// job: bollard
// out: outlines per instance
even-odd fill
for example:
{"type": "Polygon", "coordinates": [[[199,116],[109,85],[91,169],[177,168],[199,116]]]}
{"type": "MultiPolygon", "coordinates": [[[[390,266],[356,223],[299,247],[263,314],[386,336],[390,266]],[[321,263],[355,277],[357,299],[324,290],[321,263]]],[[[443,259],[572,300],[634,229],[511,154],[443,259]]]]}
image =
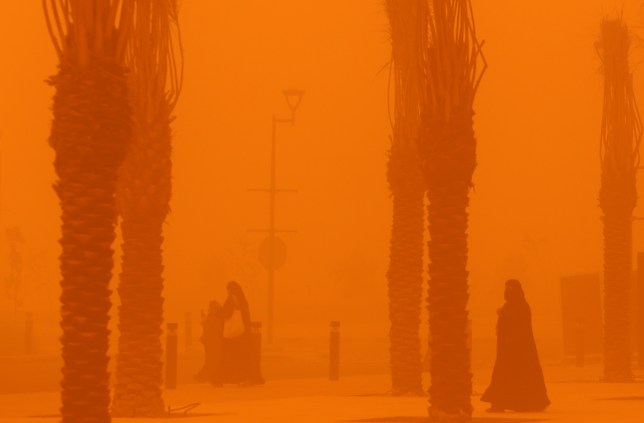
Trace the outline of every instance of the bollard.
{"type": "Polygon", "coordinates": [[[636,346],[638,358],[638,368],[644,368],[644,252],[639,252],[637,256],[637,281],[635,290],[637,305],[636,310],[637,310],[635,326],[637,335],[636,340],[636,346]]]}
{"type": "Polygon", "coordinates": [[[262,325],[261,322],[251,322],[251,334],[252,356],[252,361],[253,371],[251,372],[253,381],[255,383],[263,383],[261,367],[262,348],[261,346],[262,340],[261,329],[262,325]]]}
{"type": "Polygon", "coordinates": [[[166,348],[166,389],[176,389],[177,381],[177,363],[178,337],[177,333],[178,325],[177,323],[167,323],[166,348]]]}
{"type": "Polygon", "coordinates": [[[329,361],[329,381],[339,381],[339,333],[340,321],[330,321],[330,330],[329,361]]]}
{"type": "Polygon", "coordinates": [[[575,325],[575,349],[576,363],[576,367],[584,367],[585,363],[585,356],[584,333],[584,327],[583,323],[578,321],[575,325]]]}
{"type": "Polygon", "coordinates": [[[467,321],[466,334],[467,349],[469,353],[469,362],[470,370],[471,370],[473,359],[472,349],[473,341],[472,323],[472,319],[468,317],[467,321]]]}
{"type": "Polygon", "coordinates": [[[29,355],[33,353],[33,312],[27,312],[25,316],[25,354],[29,355]]]}
{"type": "Polygon", "coordinates": [[[192,320],[191,313],[186,311],[185,316],[185,348],[186,352],[190,351],[192,348],[192,341],[193,337],[192,326],[192,320]]]}

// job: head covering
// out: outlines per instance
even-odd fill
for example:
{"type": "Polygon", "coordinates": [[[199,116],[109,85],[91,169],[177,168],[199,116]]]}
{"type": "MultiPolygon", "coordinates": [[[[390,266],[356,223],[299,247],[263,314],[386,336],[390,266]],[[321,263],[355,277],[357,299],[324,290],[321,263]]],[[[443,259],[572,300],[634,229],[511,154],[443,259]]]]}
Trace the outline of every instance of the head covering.
{"type": "Polygon", "coordinates": [[[506,301],[511,301],[524,300],[525,298],[523,290],[520,282],[516,279],[508,279],[505,284],[505,297],[506,301]]]}
{"type": "Polygon", "coordinates": [[[227,285],[227,290],[236,297],[239,301],[246,302],[245,296],[243,291],[241,285],[239,284],[235,281],[230,281],[227,285]]]}

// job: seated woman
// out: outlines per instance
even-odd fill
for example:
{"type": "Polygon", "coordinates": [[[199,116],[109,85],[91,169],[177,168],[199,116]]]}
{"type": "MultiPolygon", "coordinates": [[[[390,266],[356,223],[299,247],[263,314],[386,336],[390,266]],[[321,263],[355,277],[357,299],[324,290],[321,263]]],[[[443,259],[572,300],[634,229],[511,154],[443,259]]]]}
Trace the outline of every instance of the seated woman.
{"type": "Polygon", "coordinates": [[[255,349],[251,332],[251,320],[248,302],[240,285],[234,281],[227,283],[228,296],[223,307],[223,314],[225,319],[223,334],[223,345],[224,363],[222,379],[224,383],[253,384],[262,384],[264,381],[261,375],[258,353],[255,349]]]}
{"type": "Polygon", "coordinates": [[[203,331],[201,341],[203,343],[205,352],[205,360],[203,368],[195,377],[199,382],[209,382],[216,386],[222,385],[223,357],[223,338],[224,316],[223,308],[216,300],[210,302],[208,313],[202,321],[203,331]]]}

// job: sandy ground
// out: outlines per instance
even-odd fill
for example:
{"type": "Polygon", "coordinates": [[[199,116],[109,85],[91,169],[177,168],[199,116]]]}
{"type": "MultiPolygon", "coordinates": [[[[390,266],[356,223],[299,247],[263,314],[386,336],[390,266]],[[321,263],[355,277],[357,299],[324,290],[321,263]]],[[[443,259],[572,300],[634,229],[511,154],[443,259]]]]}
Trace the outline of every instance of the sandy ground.
{"type": "MultiPolygon", "coordinates": [[[[427,421],[427,397],[393,397],[386,395],[389,388],[387,375],[346,376],[336,383],[321,378],[287,379],[266,382],[265,386],[215,388],[205,384],[184,384],[165,393],[166,404],[171,408],[173,417],[184,418],[193,423],[210,422],[232,423],[269,422],[291,423],[308,422],[314,423],[349,422],[401,422],[414,423],[427,421]],[[185,414],[174,410],[192,404],[200,404],[185,414]]],[[[570,367],[553,366],[543,368],[548,381],[548,389],[552,404],[544,413],[486,413],[487,404],[480,402],[478,397],[486,385],[485,375],[474,376],[474,422],[525,422],[548,421],[568,423],[640,422],[644,421],[644,383],[608,384],[597,382],[600,367],[592,366],[581,369],[570,367]]],[[[28,422],[35,423],[57,421],[59,399],[56,392],[0,395],[0,423],[28,422]]],[[[114,419],[115,422],[154,422],[149,419],[114,419]]]]}

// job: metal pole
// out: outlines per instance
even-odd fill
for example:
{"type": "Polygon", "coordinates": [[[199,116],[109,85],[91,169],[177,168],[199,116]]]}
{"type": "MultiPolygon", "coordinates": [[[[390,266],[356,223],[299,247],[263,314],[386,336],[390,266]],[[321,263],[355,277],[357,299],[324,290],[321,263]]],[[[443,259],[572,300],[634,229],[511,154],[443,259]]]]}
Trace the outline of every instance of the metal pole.
{"type": "MultiPolygon", "coordinates": [[[[3,145],[2,132],[0,132],[0,234],[4,233],[3,224],[3,219],[2,221],[3,213],[3,200],[2,196],[3,190],[2,191],[3,181],[2,175],[3,171],[3,145]]],[[[0,248],[0,253],[2,253],[4,249],[0,248]]],[[[2,244],[0,241],[0,247],[2,244]]],[[[4,238],[0,238],[0,240],[2,239],[4,238]]]]}
{"type": "Polygon", "coordinates": [[[637,305],[636,309],[637,311],[636,322],[637,334],[637,338],[638,367],[644,368],[644,253],[639,252],[637,256],[637,287],[636,285],[637,305]]]}
{"type": "Polygon", "coordinates": [[[340,321],[330,321],[330,333],[329,356],[329,381],[339,381],[339,333],[340,321]]]}
{"type": "Polygon", "coordinates": [[[178,341],[177,331],[178,327],[178,323],[168,323],[167,326],[166,349],[166,389],[176,389],[177,381],[177,363],[178,341]]]}
{"type": "Polygon", "coordinates": [[[469,361],[470,369],[471,369],[473,357],[472,351],[473,341],[472,320],[473,319],[469,318],[467,320],[466,334],[467,332],[467,348],[469,352],[469,361]]]}
{"type": "Polygon", "coordinates": [[[191,313],[186,311],[185,316],[185,344],[186,352],[190,351],[192,347],[192,340],[193,336],[192,329],[192,322],[191,313]]]}
{"type": "Polygon", "coordinates": [[[576,367],[581,368],[585,366],[585,345],[584,332],[585,328],[583,322],[579,321],[575,325],[575,345],[576,367]]]}
{"type": "Polygon", "coordinates": [[[25,353],[28,355],[33,352],[33,312],[27,312],[25,316],[25,353]]]}
{"type": "Polygon", "coordinates": [[[261,326],[262,326],[261,322],[252,322],[251,325],[252,346],[253,358],[252,362],[253,368],[251,379],[252,383],[263,383],[263,380],[261,368],[261,358],[262,354],[261,345],[261,326]]]}
{"type": "Polygon", "coordinates": [[[295,123],[295,113],[304,92],[300,90],[284,90],[283,92],[291,110],[291,117],[287,119],[281,119],[274,115],[272,117],[271,157],[270,172],[269,203],[269,226],[268,231],[269,249],[268,266],[268,288],[267,327],[267,343],[272,345],[274,338],[274,305],[275,271],[276,267],[275,258],[275,235],[277,231],[275,226],[276,220],[276,195],[277,191],[276,184],[276,132],[278,123],[295,123]],[[293,104],[290,100],[290,96],[297,96],[297,102],[293,104]]]}
{"type": "Polygon", "coordinates": [[[273,114],[272,127],[271,158],[270,180],[269,223],[269,251],[268,286],[268,297],[267,340],[268,344],[272,344],[273,340],[273,311],[274,289],[274,272],[275,220],[276,184],[276,134],[277,118],[273,114]]]}

